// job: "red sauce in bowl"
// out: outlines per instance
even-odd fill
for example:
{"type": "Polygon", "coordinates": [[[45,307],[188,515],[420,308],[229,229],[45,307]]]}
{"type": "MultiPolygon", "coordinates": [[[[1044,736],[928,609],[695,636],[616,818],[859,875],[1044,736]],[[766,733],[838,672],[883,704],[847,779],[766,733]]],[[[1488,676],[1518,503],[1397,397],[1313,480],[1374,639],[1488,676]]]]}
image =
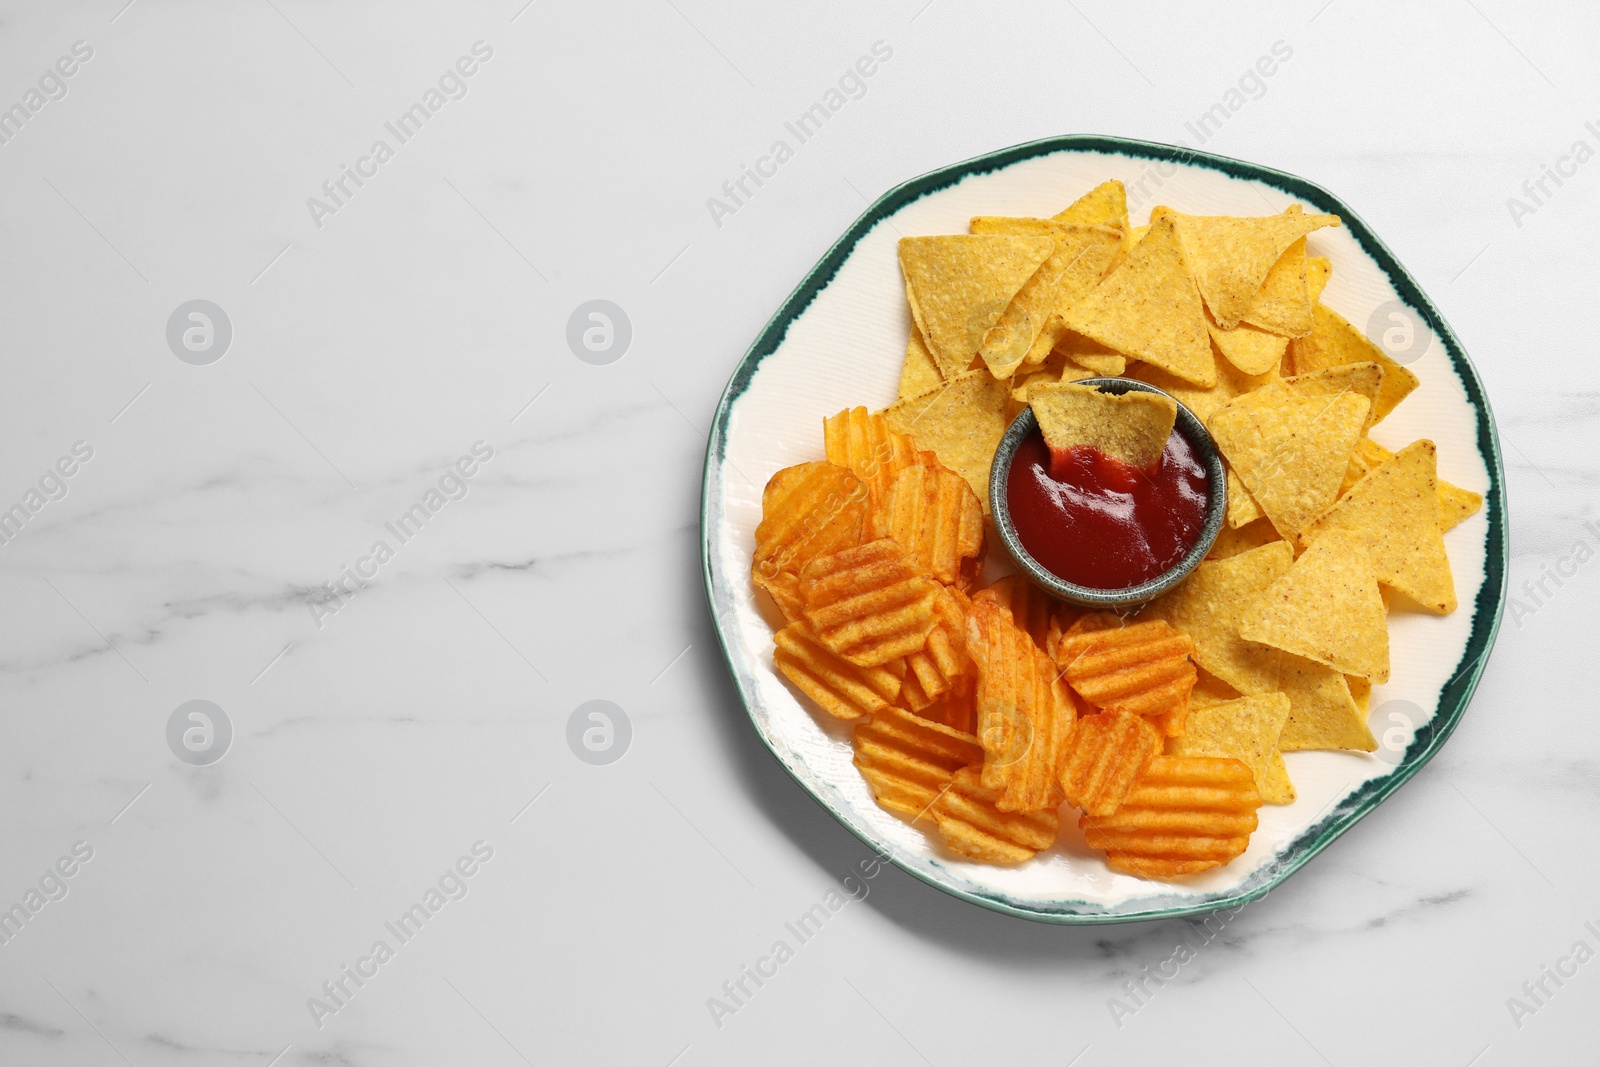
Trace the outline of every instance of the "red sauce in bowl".
{"type": "Polygon", "coordinates": [[[1144,471],[1089,447],[1076,447],[1052,453],[1036,429],[1017,446],[1007,480],[1006,497],[1010,517],[1022,546],[1043,567],[1069,583],[1100,589],[1124,589],[1155,579],[1178,563],[1198,540],[1204,524],[1208,498],[1208,474],[1191,444],[1175,429],[1154,469],[1144,471]]]}

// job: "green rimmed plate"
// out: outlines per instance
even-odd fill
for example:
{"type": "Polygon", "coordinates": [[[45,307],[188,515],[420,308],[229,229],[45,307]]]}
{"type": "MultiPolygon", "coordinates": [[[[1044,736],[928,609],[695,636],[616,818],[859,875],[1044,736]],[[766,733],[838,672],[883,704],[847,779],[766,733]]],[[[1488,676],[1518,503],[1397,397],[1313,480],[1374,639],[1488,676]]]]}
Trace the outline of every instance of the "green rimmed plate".
{"type": "Polygon", "coordinates": [[[738,365],[719,405],[709,441],[702,499],[703,562],[710,606],[727,661],[755,729],[779,763],[850,831],[916,877],[973,903],[1039,921],[1084,924],[1176,917],[1244,904],[1268,892],[1402,785],[1443,745],[1465,711],[1496,635],[1505,594],[1508,548],[1504,479],[1495,427],[1482,383],[1453,333],[1412,277],[1348,205],[1308,181],[1263,167],[1178,147],[1112,138],[1069,135],[1014,147],[923,175],[886,193],[851,226],[780,308],[738,365]],[[1372,693],[1370,724],[1381,745],[1377,753],[1299,752],[1285,756],[1300,796],[1293,805],[1264,807],[1248,852],[1224,868],[1169,885],[1110,872],[1067,819],[1057,846],[1017,869],[967,863],[877,807],[851,761],[848,727],[815,716],[773,668],[770,620],[748,577],[762,489],[771,474],[785,465],[822,458],[821,420],[846,406],[878,408],[893,402],[910,325],[896,253],[900,236],[965,232],[973,215],[1050,216],[1097,183],[1115,177],[1128,186],[1131,221],[1142,224],[1157,203],[1191,213],[1276,214],[1294,201],[1342,217],[1344,228],[1313,233],[1309,251],[1331,258],[1335,271],[1322,299],[1416,371],[1423,383],[1372,435],[1394,450],[1421,436],[1438,442],[1440,477],[1485,494],[1484,509],[1446,534],[1461,608],[1449,617],[1399,614],[1391,618],[1392,681],[1372,693]]]}

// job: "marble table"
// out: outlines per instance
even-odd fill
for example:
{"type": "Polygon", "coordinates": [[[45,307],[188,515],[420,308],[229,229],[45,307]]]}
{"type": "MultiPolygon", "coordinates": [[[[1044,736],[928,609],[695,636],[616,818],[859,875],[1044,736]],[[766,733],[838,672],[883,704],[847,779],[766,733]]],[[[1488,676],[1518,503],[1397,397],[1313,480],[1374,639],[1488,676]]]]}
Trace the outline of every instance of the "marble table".
{"type": "Polygon", "coordinates": [[[1600,15],[1571,5],[1396,5],[1354,0],[1238,4],[1224,16],[1177,4],[826,3],[771,11],[706,0],[417,4],[94,2],[0,5],[0,161],[0,321],[7,385],[0,397],[0,713],[1,907],[0,1014],[0,1063],[92,1065],[974,1063],[1520,1064],[1589,1062],[1600,990],[1596,759],[1597,401],[1594,222],[1600,191],[1600,83],[1590,53],[1600,15]],[[1054,928],[987,913],[887,869],[859,878],[869,853],[783,775],[748,728],[708,621],[699,569],[698,485],[709,418],[731,367],[782,298],[872,197],[921,171],[1012,143],[1071,131],[1181,141],[1308,176],[1351,202],[1427,287],[1486,378],[1508,458],[1515,601],[1472,707],[1446,750],[1412,782],[1271,896],[1230,916],[1093,929],[1054,928]],[[826,921],[791,932],[796,919],[833,899],[826,921]]]}

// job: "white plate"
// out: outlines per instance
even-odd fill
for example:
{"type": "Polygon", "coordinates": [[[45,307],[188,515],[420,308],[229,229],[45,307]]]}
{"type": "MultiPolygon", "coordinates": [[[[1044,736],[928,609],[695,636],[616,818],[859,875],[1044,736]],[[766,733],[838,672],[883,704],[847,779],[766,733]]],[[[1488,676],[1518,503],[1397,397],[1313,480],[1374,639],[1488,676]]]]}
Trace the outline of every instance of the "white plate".
{"type": "Polygon", "coordinates": [[[887,193],[854,224],[785,303],[740,363],[720,404],[709,444],[703,498],[704,561],[710,604],[731,670],[757,732],[784,768],[849,829],[905,870],[966,900],[1030,918],[1063,923],[1115,922],[1193,914],[1242,903],[1264,894],[1396,789],[1436,752],[1463,713],[1492,645],[1502,606],[1508,553],[1502,471],[1495,429],[1480,379],[1435,308],[1366,225],[1331,194],[1299,179],[1253,165],[1175,147],[1105,138],[1063,137],[1012,148],[920,177],[887,193]],[[1377,753],[1295,752],[1285,756],[1299,795],[1294,805],[1263,807],[1247,853],[1226,866],[1173,884],[1112,873],[1067,817],[1055,847],[1015,869],[966,862],[877,806],[851,760],[849,728],[809,709],[772,665],[772,627],[748,575],[763,485],[778,468],[823,457],[822,419],[848,406],[883,407],[894,401],[911,323],[895,250],[900,236],[964,233],[974,214],[1047,217],[1109,177],[1128,188],[1131,223],[1142,224],[1157,203],[1195,214],[1257,215],[1280,212],[1292,202],[1341,216],[1344,226],[1311,234],[1308,251],[1331,258],[1334,273],[1322,299],[1416,371],[1422,383],[1372,434],[1392,450],[1425,436],[1437,442],[1440,477],[1485,494],[1485,508],[1445,535],[1461,607],[1448,617],[1398,613],[1390,619],[1392,681],[1372,691],[1370,725],[1381,744],[1377,753]]]}

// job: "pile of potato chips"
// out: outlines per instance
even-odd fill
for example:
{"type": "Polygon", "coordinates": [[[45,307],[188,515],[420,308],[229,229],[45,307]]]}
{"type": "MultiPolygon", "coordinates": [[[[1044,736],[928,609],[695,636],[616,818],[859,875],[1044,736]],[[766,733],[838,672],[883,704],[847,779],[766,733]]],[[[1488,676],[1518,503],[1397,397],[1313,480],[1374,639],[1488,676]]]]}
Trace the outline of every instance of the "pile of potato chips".
{"type": "Polygon", "coordinates": [[[970,234],[903,238],[899,254],[914,323],[896,402],[881,412],[852,408],[824,420],[824,460],[779,470],[766,486],[751,573],[782,614],[773,661],[788,680],[827,714],[855,722],[855,763],[885,810],[934,830],[949,851],[983,862],[1023,863],[1056,841],[1062,801],[1078,809],[1085,839],[1115,871],[1157,879],[1194,874],[1226,863],[1246,850],[1261,803],[1291,804],[1296,796],[1282,752],[1311,749],[1375,750],[1365,717],[1371,686],[1389,679],[1388,613],[1401,610],[1448,614],[1457,604],[1443,533],[1479,508],[1481,496],[1437,480],[1434,443],[1420,439],[1394,454],[1366,436],[1419,382],[1320,300],[1332,265],[1307,253],[1306,235],[1340,220],[1299,209],[1261,218],[1186,215],[1158,206],[1148,226],[1130,227],[1122,183],[1110,180],[1049,219],[976,217],[970,234]],[[1121,374],[1167,391],[1207,425],[1227,463],[1228,523],[1205,562],[1174,589],[1130,614],[1086,613],[1052,598],[1019,573],[982,584],[991,460],[1006,427],[1036,386],[1121,374]]]}

